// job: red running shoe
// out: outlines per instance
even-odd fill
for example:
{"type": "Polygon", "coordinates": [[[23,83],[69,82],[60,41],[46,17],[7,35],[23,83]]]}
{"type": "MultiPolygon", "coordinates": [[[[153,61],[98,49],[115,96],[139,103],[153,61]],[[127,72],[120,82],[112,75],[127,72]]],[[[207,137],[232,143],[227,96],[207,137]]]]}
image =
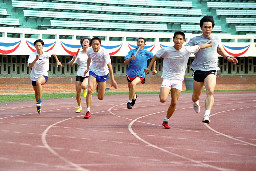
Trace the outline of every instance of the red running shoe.
{"type": "Polygon", "coordinates": [[[90,119],[88,118],[92,115],[91,114],[88,110],[86,114],[84,117],[84,119],[90,119]]]}
{"type": "Polygon", "coordinates": [[[168,121],[163,121],[162,125],[163,125],[165,129],[169,129],[172,128],[168,125],[168,121]]]}

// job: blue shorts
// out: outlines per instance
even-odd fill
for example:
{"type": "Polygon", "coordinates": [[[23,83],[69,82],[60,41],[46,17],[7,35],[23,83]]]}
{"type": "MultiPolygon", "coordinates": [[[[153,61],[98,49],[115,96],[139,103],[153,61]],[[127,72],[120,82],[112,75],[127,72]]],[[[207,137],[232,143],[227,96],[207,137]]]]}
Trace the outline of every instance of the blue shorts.
{"type": "MultiPolygon", "coordinates": [[[[32,86],[37,86],[36,83],[36,81],[32,81],[32,86]]],[[[48,76],[44,76],[45,80],[45,84],[48,80],[48,76]]]]}
{"type": "Polygon", "coordinates": [[[99,82],[106,82],[108,78],[108,74],[103,76],[99,76],[94,73],[95,72],[89,71],[89,75],[91,75],[96,78],[96,81],[99,82]]]}

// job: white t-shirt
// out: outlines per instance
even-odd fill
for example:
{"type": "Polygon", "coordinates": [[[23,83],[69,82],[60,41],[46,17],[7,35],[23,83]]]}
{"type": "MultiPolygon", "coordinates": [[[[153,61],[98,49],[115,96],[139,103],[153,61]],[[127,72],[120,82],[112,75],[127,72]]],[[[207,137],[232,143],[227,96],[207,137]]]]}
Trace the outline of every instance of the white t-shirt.
{"type": "Polygon", "coordinates": [[[157,58],[163,58],[163,68],[162,77],[163,79],[174,80],[184,80],[185,71],[186,69],[188,60],[191,53],[196,53],[201,48],[198,46],[183,46],[180,50],[176,50],[173,45],[169,47],[163,48],[158,51],[157,52],[155,55],[157,58]]]}
{"type": "MultiPolygon", "coordinates": [[[[33,81],[37,81],[38,78],[42,76],[48,76],[49,64],[49,58],[51,57],[52,53],[50,52],[43,52],[43,53],[36,62],[32,68],[30,76],[30,79],[33,81]]],[[[38,55],[37,51],[35,52],[34,52],[29,56],[28,61],[28,66],[31,63],[36,59],[36,55],[38,55]]]]}
{"type": "Polygon", "coordinates": [[[108,52],[102,47],[99,48],[101,49],[97,52],[95,52],[94,53],[93,48],[88,49],[87,54],[89,59],[90,57],[91,59],[90,71],[94,72],[96,75],[101,76],[107,75],[109,72],[107,64],[110,64],[111,62],[110,56],[108,52]]]}
{"type": "MultiPolygon", "coordinates": [[[[81,76],[84,77],[84,73],[87,68],[87,60],[88,58],[87,53],[85,53],[81,51],[78,53],[78,55],[75,61],[73,62],[79,65],[77,72],[77,76],[81,76]]],[[[86,76],[89,76],[89,72],[87,72],[86,76]]]]}

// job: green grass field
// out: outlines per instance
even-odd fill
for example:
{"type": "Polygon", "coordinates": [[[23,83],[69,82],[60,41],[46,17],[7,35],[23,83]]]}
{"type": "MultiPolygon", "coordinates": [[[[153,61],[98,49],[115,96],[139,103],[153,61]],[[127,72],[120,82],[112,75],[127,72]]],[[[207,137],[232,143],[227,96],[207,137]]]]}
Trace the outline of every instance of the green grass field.
{"type": "MultiPolygon", "coordinates": [[[[5,102],[22,101],[28,101],[33,100],[35,99],[34,94],[21,94],[19,95],[0,95],[0,102],[5,102]]],[[[43,99],[58,98],[76,97],[76,94],[74,93],[58,93],[54,94],[43,94],[42,97],[43,99]]],[[[115,95],[124,94],[128,94],[128,92],[106,92],[105,95],[115,95]]],[[[159,94],[159,91],[154,91],[152,92],[135,92],[138,94],[159,94]]],[[[214,90],[217,91],[256,91],[255,89],[251,89],[249,90],[214,90]]],[[[182,91],[182,93],[191,93],[192,91],[193,90],[190,90],[186,91],[182,91]]],[[[97,95],[97,93],[93,93],[93,95],[97,95]]]]}

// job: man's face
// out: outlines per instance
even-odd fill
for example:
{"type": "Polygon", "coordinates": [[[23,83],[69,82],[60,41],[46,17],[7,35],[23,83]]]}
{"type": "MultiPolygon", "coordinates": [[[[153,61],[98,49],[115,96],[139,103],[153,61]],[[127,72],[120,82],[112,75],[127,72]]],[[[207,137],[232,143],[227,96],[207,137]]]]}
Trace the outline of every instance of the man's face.
{"type": "Polygon", "coordinates": [[[206,37],[210,37],[211,33],[213,29],[212,24],[212,22],[204,22],[202,27],[201,28],[202,31],[204,36],[206,37]]]}
{"type": "Polygon", "coordinates": [[[100,49],[101,45],[99,41],[100,40],[93,40],[92,45],[92,49],[93,47],[94,52],[98,52],[100,49]]]}
{"type": "Polygon", "coordinates": [[[42,46],[41,42],[37,42],[35,45],[36,50],[39,51],[43,49],[43,44],[42,46]]]}
{"type": "Polygon", "coordinates": [[[85,39],[82,44],[83,49],[84,48],[89,47],[89,40],[87,39],[85,39]]]}
{"type": "Polygon", "coordinates": [[[144,47],[145,46],[145,42],[144,39],[138,39],[137,44],[138,47],[142,47],[140,46],[144,47]]]}
{"type": "Polygon", "coordinates": [[[183,44],[184,42],[185,44],[185,41],[182,35],[178,34],[178,36],[177,34],[173,40],[175,49],[176,48],[177,49],[181,49],[183,44]]]}

